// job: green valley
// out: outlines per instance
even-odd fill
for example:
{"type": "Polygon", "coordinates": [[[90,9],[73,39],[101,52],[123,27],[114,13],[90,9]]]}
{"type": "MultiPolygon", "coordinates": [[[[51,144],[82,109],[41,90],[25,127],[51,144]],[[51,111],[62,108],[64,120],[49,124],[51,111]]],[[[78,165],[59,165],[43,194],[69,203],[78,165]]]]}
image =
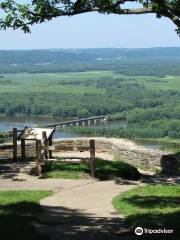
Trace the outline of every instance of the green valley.
{"type": "MultiPolygon", "coordinates": [[[[23,55],[17,52],[17,63],[14,57],[14,64],[10,63],[0,65],[0,114],[5,116],[26,115],[26,116],[33,115],[37,116],[44,115],[52,117],[71,118],[75,118],[86,117],[96,115],[108,115],[109,121],[118,120],[126,120],[128,124],[126,128],[115,127],[117,129],[96,129],[100,135],[106,135],[132,138],[136,137],[161,138],[180,138],[180,67],[179,48],[176,48],[177,55],[169,56],[163,55],[166,51],[162,51],[160,56],[146,58],[130,56],[129,58],[115,59],[115,52],[109,49],[108,55],[113,59],[104,58],[100,60],[94,52],[89,50],[94,58],[84,61],[78,57],[81,56],[85,57],[88,51],[82,50],[81,54],[68,50],[68,53],[63,52],[64,55],[71,54],[73,60],[58,60],[58,57],[63,53],[59,52],[52,53],[56,62],[45,63],[51,58],[44,52],[45,59],[43,63],[43,57],[40,65],[38,62],[28,62],[29,51],[23,53],[23,55]]],[[[37,50],[31,54],[37,57],[41,52],[37,50]]],[[[80,128],[75,130],[83,133],[88,130],[80,128]]],[[[1,55],[1,61],[5,60],[5,55],[1,55]]],[[[87,131],[96,132],[91,128],[87,131]]],[[[39,61],[39,58],[34,58],[34,61],[39,61]]],[[[108,54],[105,49],[104,57],[108,54]]],[[[152,52],[158,51],[152,48],[152,52]]]]}

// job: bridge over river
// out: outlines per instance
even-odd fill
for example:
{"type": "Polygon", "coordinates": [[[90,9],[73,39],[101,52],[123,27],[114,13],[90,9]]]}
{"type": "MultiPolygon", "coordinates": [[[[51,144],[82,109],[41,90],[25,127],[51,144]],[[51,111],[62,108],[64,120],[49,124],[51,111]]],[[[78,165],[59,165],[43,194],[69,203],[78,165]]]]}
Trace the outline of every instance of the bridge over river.
{"type": "Polygon", "coordinates": [[[67,126],[80,126],[80,125],[82,126],[94,124],[99,123],[97,122],[101,123],[107,120],[107,117],[103,115],[101,116],[96,116],[85,118],[72,120],[61,122],[56,123],[45,126],[46,127],[58,127],[65,128],[67,126]]]}
{"type": "MultiPolygon", "coordinates": [[[[46,125],[47,124],[40,124],[41,127],[46,128],[64,128],[68,126],[90,126],[92,124],[94,125],[98,123],[99,125],[107,120],[107,116],[102,115],[100,116],[94,116],[86,118],[77,119],[66,121],[59,122],[46,125]]],[[[19,129],[16,131],[21,132],[25,129],[23,128],[24,129],[19,129]]],[[[9,135],[10,134],[14,133],[12,131],[8,131],[9,135]]],[[[37,126],[39,125],[35,124],[34,128],[39,127],[37,126]]],[[[24,126],[27,128],[29,126],[28,124],[24,126]]],[[[32,125],[31,127],[33,127],[32,125]]]]}

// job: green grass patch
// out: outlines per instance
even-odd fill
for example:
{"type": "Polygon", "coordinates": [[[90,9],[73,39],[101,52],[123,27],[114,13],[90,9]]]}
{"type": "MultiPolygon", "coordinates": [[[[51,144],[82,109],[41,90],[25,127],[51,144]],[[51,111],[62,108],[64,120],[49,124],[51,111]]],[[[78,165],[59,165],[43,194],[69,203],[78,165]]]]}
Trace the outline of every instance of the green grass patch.
{"type": "Polygon", "coordinates": [[[39,201],[43,198],[50,196],[53,193],[50,191],[0,191],[0,238],[6,240],[11,240],[9,239],[18,240],[33,240],[40,239],[33,224],[33,222],[37,221],[37,215],[42,211],[39,201]]]}
{"type": "Polygon", "coordinates": [[[119,212],[124,214],[128,225],[132,230],[138,226],[143,227],[156,229],[160,228],[164,228],[177,230],[180,225],[180,220],[179,216],[180,212],[180,186],[176,185],[150,185],[148,186],[135,188],[118,196],[113,199],[113,205],[119,212]]]}
{"type": "Polygon", "coordinates": [[[55,171],[45,172],[42,176],[41,178],[55,178],[68,179],[72,179],[79,180],[77,179],[87,178],[88,176],[88,174],[84,174],[83,172],[73,171],[68,171],[62,170],[64,171],[55,171]]]}
{"type": "MultiPolygon", "coordinates": [[[[136,180],[140,178],[140,174],[137,169],[133,166],[125,162],[121,161],[109,161],[100,159],[96,159],[96,177],[101,180],[108,180],[112,179],[116,177],[121,177],[127,179],[136,180]]],[[[64,163],[58,162],[60,163],[50,163],[45,165],[43,169],[42,179],[43,178],[54,177],[58,178],[75,179],[87,178],[90,174],[90,164],[88,163],[64,163]]]]}

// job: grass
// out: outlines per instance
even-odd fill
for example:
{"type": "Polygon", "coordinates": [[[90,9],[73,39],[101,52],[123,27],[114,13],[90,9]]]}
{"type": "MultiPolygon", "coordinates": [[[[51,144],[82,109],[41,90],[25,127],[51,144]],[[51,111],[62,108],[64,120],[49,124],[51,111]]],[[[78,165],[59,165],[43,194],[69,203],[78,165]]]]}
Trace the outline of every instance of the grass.
{"type": "Polygon", "coordinates": [[[146,141],[144,142],[148,141],[147,142],[153,141],[151,142],[167,143],[171,143],[180,144],[180,139],[174,139],[176,138],[172,139],[174,138],[165,137],[163,138],[147,138],[149,139],[145,138],[135,138],[132,140],[146,141]]]}
{"type": "MultiPolygon", "coordinates": [[[[96,159],[96,177],[101,180],[107,180],[112,179],[117,177],[121,177],[127,179],[136,180],[140,178],[140,174],[137,169],[133,166],[127,163],[120,161],[109,161],[100,159],[96,159]]],[[[42,178],[55,178],[74,179],[89,178],[90,172],[90,164],[88,163],[64,163],[58,162],[60,163],[50,163],[45,165],[43,171],[42,178]]]]}
{"type": "Polygon", "coordinates": [[[74,171],[68,170],[70,171],[63,170],[61,171],[55,170],[53,171],[48,171],[44,173],[43,174],[41,178],[55,178],[68,179],[72,179],[76,180],[84,178],[88,178],[88,175],[83,173],[84,172],[74,171]]]}
{"type": "Polygon", "coordinates": [[[118,196],[113,199],[113,204],[116,209],[121,213],[125,214],[127,224],[132,230],[138,226],[157,229],[160,228],[164,228],[177,230],[180,225],[180,220],[179,216],[180,212],[180,186],[176,185],[149,185],[151,186],[139,187],[135,188],[118,196]]]}
{"type": "Polygon", "coordinates": [[[35,227],[33,226],[33,222],[37,221],[37,215],[42,211],[39,201],[43,198],[50,196],[53,193],[50,191],[0,191],[0,239],[7,240],[13,239],[14,240],[40,240],[37,234],[35,227]]]}

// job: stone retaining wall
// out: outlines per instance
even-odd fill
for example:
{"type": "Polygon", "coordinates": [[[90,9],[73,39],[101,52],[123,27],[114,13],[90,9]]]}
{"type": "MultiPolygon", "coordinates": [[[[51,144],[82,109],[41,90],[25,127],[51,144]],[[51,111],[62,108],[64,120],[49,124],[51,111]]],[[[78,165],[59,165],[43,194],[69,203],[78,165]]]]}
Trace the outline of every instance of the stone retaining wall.
{"type": "Polygon", "coordinates": [[[12,156],[12,149],[13,145],[11,144],[3,144],[5,145],[0,145],[0,158],[11,158],[12,156]]]}
{"type": "MultiPolygon", "coordinates": [[[[96,152],[103,153],[108,153],[112,154],[116,156],[120,159],[124,160],[132,164],[136,164],[142,166],[146,169],[156,169],[162,168],[163,172],[174,175],[179,175],[180,161],[180,156],[175,154],[171,154],[163,151],[157,150],[151,150],[146,148],[142,146],[137,145],[131,141],[123,139],[104,138],[98,137],[100,138],[92,138],[96,140],[95,141],[96,152]]],[[[65,151],[89,151],[89,143],[91,138],[75,138],[73,139],[60,139],[54,140],[53,144],[56,152],[65,151]]],[[[7,158],[12,157],[12,144],[7,145],[0,145],[0,158],[7,158]]],[[[27,144],[26,147],[26,156],[35,156],[36,150],[35,144],[27,144]]],[[[18,157],[21,153],[20,145],[18,145],[18,157]]]]}
{"type": "MultiPolygon", "coordinates": [[[[3,144],[5,145],[0,145],[0,158],[12,158],[13,156],[13,145],[11,144],[3,144]]],[[[26,145],[26,149],[25,153],[27,157],[35,156],[36,154],[36,148],[35,144],[30,144],[30,143],[26,145]]],[[[19,143],[18,146],[18,156],[21,156],[21,147],[19,143]]]]}
{"type": "MultiPolygon", "coordinates": [[[[152,150],[144,148],[145,147],[135,145],[133,142],[124,140],[126,141],[125,142],[112,139],[94,138],[95,140],[96,152],[99,152],[110,153],[114,155],[123,160],[125,160],[131,163],[141,165],[147,169],[153,169],[159,167],[161,167],[161,160],[163,156],[167,154],[166,152],[156,150],[152,150]]],[[[55,143],[55,151],[84,151],[89,149],[89,142],[90,138],[84,138],[78,139],[80,138],[76,139],[68,139],[56,140],[55,143]]]]}

